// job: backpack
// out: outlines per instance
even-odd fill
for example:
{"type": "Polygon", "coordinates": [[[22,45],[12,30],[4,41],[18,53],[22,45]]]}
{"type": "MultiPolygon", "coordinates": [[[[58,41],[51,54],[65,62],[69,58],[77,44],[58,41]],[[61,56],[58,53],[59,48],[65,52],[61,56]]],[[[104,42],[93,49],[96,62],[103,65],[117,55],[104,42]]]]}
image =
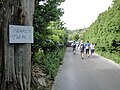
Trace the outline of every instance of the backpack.
{"type": "Polygon", "coordinates": [[[74,48],[76,48],[76,44],[74,42],[73,47],[74,48]]]}
{"type": "Polygon", "coordinates": [[[84,48],[84,44],[81,44],[80,47],[81,50],[84,50],[85,46],[84,48]]]}

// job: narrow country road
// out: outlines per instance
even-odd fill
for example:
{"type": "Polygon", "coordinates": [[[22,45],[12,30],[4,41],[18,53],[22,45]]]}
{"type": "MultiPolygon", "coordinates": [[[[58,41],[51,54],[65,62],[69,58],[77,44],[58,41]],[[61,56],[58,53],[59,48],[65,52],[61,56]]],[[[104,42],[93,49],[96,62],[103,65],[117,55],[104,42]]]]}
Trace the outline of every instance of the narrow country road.
{"type": "Polygon", "coordinates": [[[85,59],[81,59],[80,56],[80,52],[79,54],[78,50],[76,55],[73,55],[72,50],[72,48],[67,48],[66,53],[64,58],[64,62],[62,66],[61,65],[60,70],[56,78],[55,83],[53,89],[54,90],[120,90],[120,67],[119,65],[112,62],[104,58],[97,55],[96,55],[92,57],[85,57],[85,59]]]}

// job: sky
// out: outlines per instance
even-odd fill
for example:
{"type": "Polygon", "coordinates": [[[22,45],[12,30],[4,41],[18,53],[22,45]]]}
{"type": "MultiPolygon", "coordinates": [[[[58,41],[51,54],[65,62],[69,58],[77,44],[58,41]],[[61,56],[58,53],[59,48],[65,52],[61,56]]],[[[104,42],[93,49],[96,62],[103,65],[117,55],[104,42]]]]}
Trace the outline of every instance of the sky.
{"type": "Polygon", "coordinates": [[[66,1],[62,3],[60,7],[64,9],[64,14],[61,18],[61,20],[65,22],[66,23],[65,26],[66,28],[71,30],[80,29],[87,27],[88,27],[97,19],[98,15],[108,9],[109,5],[110,7],[112,3],[112,0],[64,0],[66,1]]]}

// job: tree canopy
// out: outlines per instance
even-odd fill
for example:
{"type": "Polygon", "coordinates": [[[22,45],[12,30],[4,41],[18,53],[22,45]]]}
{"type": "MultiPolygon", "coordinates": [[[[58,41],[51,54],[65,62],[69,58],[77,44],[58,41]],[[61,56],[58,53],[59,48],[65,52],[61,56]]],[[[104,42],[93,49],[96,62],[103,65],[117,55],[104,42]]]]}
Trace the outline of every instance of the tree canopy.
{"type": "Polygon", "coordinates": [[[66,34],[64,33],[66,29],[66,28],[63,27],[64,24],[61,20],[60,22],[60,18],[63,14],[64,13],[62,8],[57,7],[60,6],[61,3],[65,1],[63,0],[44,0],[44,4],[40,4],[40,2],[43,2],[43,1],[41,0],[36,0],[35,5],[34,23],[34,29],[35,33],[34,31],[35,37],[35,43],[33,45],[33,50],[35,50],[35,51],[39,49],[40,48],[42,48],[44,51],[51,46],[58,40],[59,43],[62,43],[65,44],[62,42],[66,42],[63,40],[65,40],[63,36],[60,34],[64,34],[62,35],[66,34]],[[51,40],[54,42],[50,44],[49,41],[49,40],[51,40]],[[59,33],[59,34],[56,33],[60,32],[59,33]]]}

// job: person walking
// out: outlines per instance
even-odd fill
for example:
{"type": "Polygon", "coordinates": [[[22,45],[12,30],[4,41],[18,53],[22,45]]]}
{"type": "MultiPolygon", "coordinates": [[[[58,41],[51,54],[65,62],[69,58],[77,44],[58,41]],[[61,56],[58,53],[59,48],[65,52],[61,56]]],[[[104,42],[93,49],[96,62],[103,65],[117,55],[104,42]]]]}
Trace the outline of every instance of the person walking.
{"type": "Polygon", "coordinates": [[[87,43],[85,45],[86,54],[89,58],[89,54],[90,44],[88,40],[87,43]]]}
{"type": "Polygon", "coordinates": [[[76,45],[75,40],[71,45],[73,48],[73,54],[76,54],[76,45]]]}
{"type": "Polygon", "coordinates": [[[95,46],[92,42],[90,45],[91,53],[91,57],[93,55],[95,48],[94,49],[95,46]]]}
{"type": "Polygon", "coordinates": [[[82,39],[79,46],[80,50],[80,55],[83,60],[84,58],[84,49],[85,47],[82,39]]]}

